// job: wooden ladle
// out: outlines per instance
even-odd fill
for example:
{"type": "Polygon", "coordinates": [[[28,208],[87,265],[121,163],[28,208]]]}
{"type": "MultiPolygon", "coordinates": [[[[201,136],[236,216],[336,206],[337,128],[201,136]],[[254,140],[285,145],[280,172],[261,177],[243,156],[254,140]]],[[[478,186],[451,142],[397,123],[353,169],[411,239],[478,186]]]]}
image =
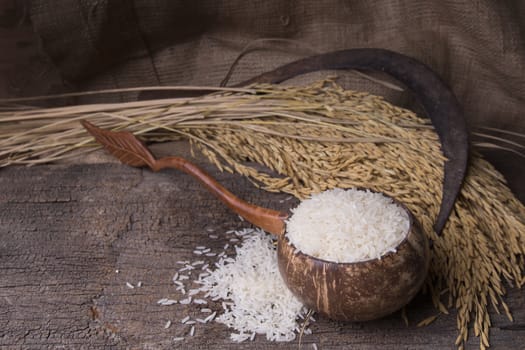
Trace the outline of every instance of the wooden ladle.
{"type": "Polygon", "coordinates": [[[387,315],[403,307],[416,295],[425,279],[427,272],[430,258],[428,242],[417,221],[406,207],[397,202],[407,213],[410,221],[409,229],[405,238],[398,246],[395,252],[391,252],[378,259],[352,263],[337,263],[316,258],[298,251],[285,235],[286,221],[288,214],[270,209],[259,207],[241,200],[221,185],[203,170],[185,159],[178,157],[168,157],[156,159],[143,143],[129,132],[114,132],[101,129],[86,121],[82,121],[82,125],[107,150],[125,164],[137,167],[150,167],[154,172],[167,168],[177,168],[195,177],[213,194],[235,212],[251,223],[278,237],[277,249],[279,270],[287,286],[306,306],[332,319],[347,321],[362,321],[374,319],[387,315]]]}

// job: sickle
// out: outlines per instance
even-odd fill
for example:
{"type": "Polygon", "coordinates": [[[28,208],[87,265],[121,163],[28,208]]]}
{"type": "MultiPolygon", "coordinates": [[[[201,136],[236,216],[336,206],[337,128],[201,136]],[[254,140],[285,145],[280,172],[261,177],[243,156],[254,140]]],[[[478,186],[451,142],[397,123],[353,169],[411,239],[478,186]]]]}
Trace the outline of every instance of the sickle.
{"type": "MultiPolygon", "coordinates": [[[[440,235],[454,206],[455,201],[460,191],[466,173],[468,158],[468,132],[461,108],[454,94],[435,72],[422,63],[410,57],[384,49],[372,49],[365,48],[343,50],[312,56],[289,63],[274,70],[260,75],[236,85],[243,86],[255,83],[279,83],[298,75],[320,70],[359,69],[375,70],[387,73],[407,86],[416,96],[430,119],[439,137],[443,153],[447,159],[444,166],[444,177],[441,203],[439,212],[434,225],[435,232],[440,235]]],[[[158,92],[143,92],[138,99],[158,98],[167,97],[166,93],[158,92]]]]}
{"type": "Polygon", "coordinates": [[[447,159],[444,168],[444,177],[441,206],[434,225],[434,230],[440,235],[453,208],[455,200],[459,193],[466,173],[468,158],[468,130],[459,104],[453,93],[437,74],[424,64],[410,57],[384,49],[370,49],[365,48],[343,50],[313,56],[298,60],[253,78],[238,85],[242,86],[254,83],[279,83],[298,75],[319,70],[364,69],[381,71],[387,73],[407,86],[416,96],[430,119],[439,137],[444,155],[447,159]]]}

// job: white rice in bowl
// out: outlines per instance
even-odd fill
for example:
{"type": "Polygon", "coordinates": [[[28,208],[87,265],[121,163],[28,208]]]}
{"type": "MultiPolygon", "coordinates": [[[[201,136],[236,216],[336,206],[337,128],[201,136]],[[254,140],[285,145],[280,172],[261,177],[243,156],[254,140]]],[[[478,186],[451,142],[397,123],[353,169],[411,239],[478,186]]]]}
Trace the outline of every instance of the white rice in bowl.
{"type": "Polygon", "coordinates": [[[341,263],[350,263],[379,258],[390,252],[395,252],[397,246],[401,243],[408,233],[410,222],[408,215],[405,209],[383,194],[364,190],[351,189],[347,190],[339,189],[335,189],[312,195],[309,199],[302,201],[297,208],[293,209],[291,217],[287,220],[287,239],[301,252],[320,259],[341,263]]]}

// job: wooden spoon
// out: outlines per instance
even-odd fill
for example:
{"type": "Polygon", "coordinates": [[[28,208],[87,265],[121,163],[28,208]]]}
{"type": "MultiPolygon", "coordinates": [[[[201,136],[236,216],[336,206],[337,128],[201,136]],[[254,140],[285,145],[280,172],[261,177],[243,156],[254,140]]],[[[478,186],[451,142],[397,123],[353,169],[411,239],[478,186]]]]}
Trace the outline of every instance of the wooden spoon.
{"type": "Polygon", "coordinates": [[[407,235],[394,252],[389,253],[380,258],[356,263],[337,263],[316,258],[298,251],[284,233],[288,214],[270,209],[259,207],[239,199],[196,165],[180,157],[166,157],[157,160],[142,142],[129,132],[114,132],[101,129],[86,121],[81,121],[82,125],[108,151],[123,163],[135,167],[147,166],[154,171],[170,168],[179,169],[195,177],[213,194],[235,212],[251,223],[278,237],[278,263],[280,272],[287,286],[306,306],[332,319],[348,321],[363,321],[378,318],[394,312],[409,302],[419,290],[426,276],[430,258],[428,242],[419,225],[408,209],[396,201],[407,212],[410,222],[407,235]]]}
{"type": "Polygon", "coordinates": [[[157,160],[143,143],[131,133],[127,132],[115,132],[101,129],[86,121],[81,121],[81,123],[88,132],[108,151],[123,163],[135,167],[142,167],[147,166],[155,172],[168,168],[173,168],[183,171],[199,180],[207,189],[231,209],[248,221],[268,232],[277,235],[284,233],[285,227],[285,221],[289,216],[285,213],[260,207],[244,201],[237,197],[219,183],[199,167],[183,158],[179,157],[166,157],[157,160]]]}

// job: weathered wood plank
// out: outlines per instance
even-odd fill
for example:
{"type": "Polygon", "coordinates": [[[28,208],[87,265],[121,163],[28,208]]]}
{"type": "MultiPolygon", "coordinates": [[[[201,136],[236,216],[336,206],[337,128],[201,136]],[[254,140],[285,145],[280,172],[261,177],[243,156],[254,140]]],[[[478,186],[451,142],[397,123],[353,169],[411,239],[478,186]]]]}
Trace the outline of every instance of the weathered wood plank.
{"type": "MultiPolygon", "coordinates": [[[[223,325],[214,323],[196,327],[196,335],[183,343],[173,343],[173,337],[185,335],[190,328],[177,322],[186,315],[195,312],[195,307],[181,305],[159,306],[155,301],[165,297],[179,297],[171,280],[177,266],[176,260],[193,259],[192,249],[199,244],[220,250],[227,241],[223,234],[231,229],[247,226],[184,173],[172,171],[156,173],[110,163],[96,164],[64,164],[29,168],[15,167],[0,170],[0,348],[5,349],[80,348],[122,348],[139,349],[175,347],[193,349],[297,349],[297,342],[276,344],[259,337],[254,343],[234,345],[229,339],[229,332],[223,325]],[[214,229],[219,239],[209,240],[207,229],[214,229]],[[126,281],[136,286],[140,280],[143,284],[142,288],[127,288],[126,281]],[[171,327],[163,329],[167,319],[173,322],[171,327]]],[[[304,349],[312,349],[311,343],[317,343],[320,349],[338,349],[344,346],[359,349],[452,349],[456,335],[454,315],[442,315],[431,326],[419,328],[414,325],[419,321],[436,313],[427,297],[421,295],[406,309],[411,325],[406,326],[398,313],[374,322],[346,324],[320,319],[312,326],[313,334],[303,337],[304,349]]],[[[502,316],[495,315],[491,341],[493,349],[519,349],[525,342],[525,297],[522,291],[511,290],[507,299],[514,312],[515,322],[511,323],[502,316]]],[[[280,202],[288,196],[259,192],[246,180],[233,175],[219,173],[206,164],[208,170],[236,194],[255,203],[281,209],[290,205],[290,201],[280,202]]],[[[477,339],[472,338],[470,348],[477,348],[477,339]]]]}

